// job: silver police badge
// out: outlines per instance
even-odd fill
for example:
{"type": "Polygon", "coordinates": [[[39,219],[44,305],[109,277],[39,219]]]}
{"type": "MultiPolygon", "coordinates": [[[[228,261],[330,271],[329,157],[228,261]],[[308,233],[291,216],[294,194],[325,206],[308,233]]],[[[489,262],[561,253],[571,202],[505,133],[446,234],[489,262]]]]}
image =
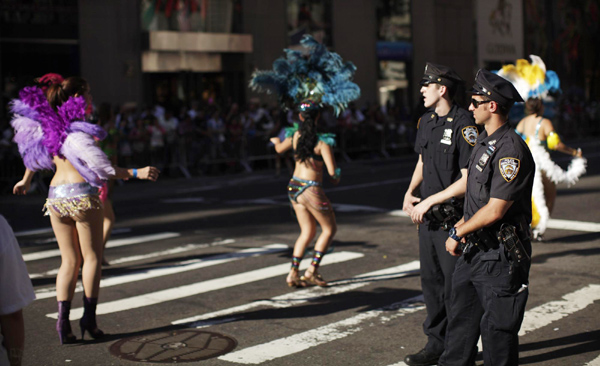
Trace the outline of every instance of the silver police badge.
{"type": "Polygon", "coordinates": [[[520,160],[515,158],[502,158],[499,162],[499,169],[502,176],[507,182],[511,182],[517,175],[519,171],[520,167],[520,160]]]}
{"type": "Polygon", "coordinates": [[[462,129],[462,133],[463,137],[468,144],[472,146],[474,146],[477,140],[478,135],[478,131],[476,127],[474,126],[467,126],[462,129]]]}
{"type": "Polygon", "coordinates": [[[439,142],[447,145],[451,145],[452,144],[452,140],[451,139],[453,130],[451,129],[445,129],[443,135],[442,139],[439,142]]]}

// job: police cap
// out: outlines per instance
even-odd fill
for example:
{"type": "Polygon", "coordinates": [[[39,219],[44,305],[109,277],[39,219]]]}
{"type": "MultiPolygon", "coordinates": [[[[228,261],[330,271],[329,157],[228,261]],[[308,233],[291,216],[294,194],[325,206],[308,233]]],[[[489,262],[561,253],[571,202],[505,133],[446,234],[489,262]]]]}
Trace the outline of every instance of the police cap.
{"type": "Polygon", "coordinates": [[[456,72],[450,68],[446,66],[431,63],[427,61],[425,68],[424,74],[422,79],[420,82],[420,86],[428,85],[431,83],[435,83],[451,87],[456,86],[454,85],[465,83],[456,72]]]}
{"type": "Polygon", "coordinates": [[[483,95],[503,106],[510,107],[516,102],[523,102],[522,98],[511,82],[496,74],[484,69],[480,69],[477,73],[473,87],[471,91],[472,94],[483,95]]]}

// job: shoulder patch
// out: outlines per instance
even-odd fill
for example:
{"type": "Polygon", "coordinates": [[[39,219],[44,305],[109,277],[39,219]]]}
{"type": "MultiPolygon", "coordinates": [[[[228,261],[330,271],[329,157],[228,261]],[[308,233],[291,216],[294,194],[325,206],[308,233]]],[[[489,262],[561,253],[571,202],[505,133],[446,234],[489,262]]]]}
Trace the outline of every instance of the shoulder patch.
{"type": "Polygon", "coordinates": [[[474,126],[467,126],[462,129],[462,135],[465,140],[469,145],[474,146],[477,140],[478,136],[478,131],[476,127],[474,126]]]}
{"type": "Polygon", "coordinates": [[[504,158],[500,159],[499,164],[499,169],[502,176],[507,182],[511,182],[517,175],[519,171],[520,167],[520,160],[516,158],[512,158],[504,158]]]}

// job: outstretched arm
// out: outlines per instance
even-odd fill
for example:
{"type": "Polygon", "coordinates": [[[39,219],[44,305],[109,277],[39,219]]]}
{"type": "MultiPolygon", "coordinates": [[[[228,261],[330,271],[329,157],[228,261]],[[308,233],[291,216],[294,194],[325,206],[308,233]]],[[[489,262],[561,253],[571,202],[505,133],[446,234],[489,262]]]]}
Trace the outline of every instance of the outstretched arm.
{"type": "Polygon", "coordinates": [[[126,180],[132,178],[147,180],[156,181],[160,173],[160,171],[156,167],[148,166],[143,168],[138,169],[132,168],[134,169],[127,169],[119,167],[115,167],[115,174],[111,179],[122,179],[126,180]]]}
{"type": "Polygon", "coordinates": [[[35,172],[29,169],[26,169],[24,176],[21,181],[17,182],[14,187],[13,190],[13,194],[20,195],[25,195],[29,191],[31,184],[32,179],[35,173],[35,172]]]}
{"type": "Polygon", "coordinates": [[[276,152],[280,154],[292,148],[292,139],[293,138],[289,137],[281,141],[279,137],[274,137],[269,140],[274,144],[276,152]]]}
{"type": "Polygon", "coordinates": [[[547,143],[549,149],[559,151],[566,154],[577,157],[582,157],[581,149],[576,149],[569,147],[563,143],[557,135],[553,136],[556,132],[550,120],[544,118],[543,125],[547,143]]]}

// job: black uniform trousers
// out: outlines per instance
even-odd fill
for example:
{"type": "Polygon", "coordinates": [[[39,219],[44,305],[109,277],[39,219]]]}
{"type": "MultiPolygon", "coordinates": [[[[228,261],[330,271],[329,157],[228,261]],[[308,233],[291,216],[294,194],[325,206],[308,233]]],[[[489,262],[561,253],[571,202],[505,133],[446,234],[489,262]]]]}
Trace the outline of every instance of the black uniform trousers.
{"type": "Polygon", "coordinates": [[[423,325],[424,332],[428,339],[425,349],[432,353],[439,354],[443,353],[449,312],[452,287],[452,277],[457,259],[449,254],[445,248],[445,243],[448,237],[448,233],[440,229],[430,229],[427,221],[419,226],[420,275],[423,294],[427,312],[427,317],[423,325]]]}
{"type": "MultiPolygon", "coordinates": [[[[523,285],[528,283],[529,263],[522,270],[514,266],[505,252],[504,248],[501,244],[498,249],[484,252],[476,248],[459,258],[453,277],[453,289],[449,325],[444,352],[437,365],[444,366],[473,365],[475,355],[472,352],[477,343],[480,331],[482,336],[484,366],[497,366],[501,365],[512,366],[518,365],[518,334],[523,318],[529,289],[523,285]]],[[[531,253],[531,242],[523,242],[527,251],[531,253]]]]}

